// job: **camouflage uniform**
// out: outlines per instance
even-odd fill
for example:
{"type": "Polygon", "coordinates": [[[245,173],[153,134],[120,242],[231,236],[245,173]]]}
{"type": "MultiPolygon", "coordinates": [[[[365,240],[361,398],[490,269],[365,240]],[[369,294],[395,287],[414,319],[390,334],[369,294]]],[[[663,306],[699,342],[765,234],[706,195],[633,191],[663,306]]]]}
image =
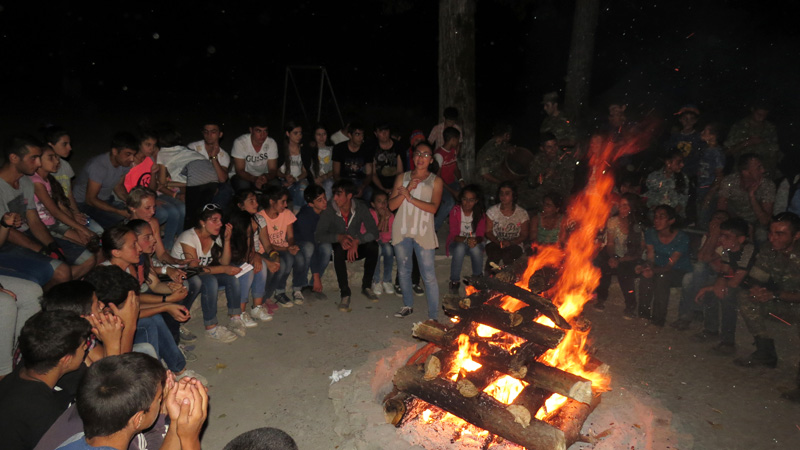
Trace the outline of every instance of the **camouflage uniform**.
{"type": "Polygon", "coordinates": [[[502,176],[499,174],[501,165],[503,164],[506,156],[511,145],[506,142],[501,142],[499,145],[493,137],[478,151],[476,162],[477,175],[475,178],[477,183],[482,188],[485,200],[495,196],[498,185],[482,178],[484,174],[490,174],[499,179],[502,176]]]}
{"type": "Polygon", "coordinates": [[[551,133],[557,138],[558,142],[570,141],[575,142],[577,138],[575,128],[570,120],[560,113],[558,116],[547,115],[542,122],[540,129],[540,134],[551,133]]]}
{"type": "MultiPolygon", "coordinates": [[[[769,289],[784,292],[800,292],[800,244],[796,243],[788,253],[779,252],[769,248],[764,248],[756,257],[756,262],[750,271],[748,280],[754,280],[750,285],[763,285],[769,289]]],[[[800,323],[800,303],[782,301],[778,298],[762,303],[757,303],[750,301],[749,289],[743,288],[740,292],[739,302],[740,306],[740,313],[748,329],[753,336],[766,339],[770,338],[765,322],[765,317],[771,313],[790,323],[800,323]]],[[[800,325],[797,330],[800,334],[800,325]]]]}
{"type": "Polygon", "coordinates": [[[783,156],[779,149],[778,142],[777,132],[775,127],[772,123],[765,121],[758,127],[749,117],[739,121],[732,126],[724,145],[725,148],[731,148],[739,144],[752,137],[759,137],[763,142],[745,147],[732,155],[736,161],[744,153],[754,153],[759,156],[770,178],[776,178],[780,175],[777,166],[783,156]]]}
{"type": "Polygon", "coordinates": [[[676,209],[681,216],[685,217],[689,194],[688,193],[689,181],[685,174],[679,172],[678,176],[684,178],[684,192],[679,192],[676,188],[675,176],[667,176],[664,170],[658,170],[649,174],[646,180],[646,186],[647,190],[645,194],[647,198],[647,207],[651,209],[659,205],[664,204],[668,205],[676,209]]]}
{"type": "Polygon", "coordinates": [[[529,210],[538,210],[541,206],[542,197],[547,193],[552,191],[561,195],[566,202],[571,192],[574,180],[575,161],[568,152],[559,152],[559,157],[553,160],[549,159],[545,153],[540,150],[531,161],[527,183],[520,183],[519,198],[519,204],[529,210]]]}

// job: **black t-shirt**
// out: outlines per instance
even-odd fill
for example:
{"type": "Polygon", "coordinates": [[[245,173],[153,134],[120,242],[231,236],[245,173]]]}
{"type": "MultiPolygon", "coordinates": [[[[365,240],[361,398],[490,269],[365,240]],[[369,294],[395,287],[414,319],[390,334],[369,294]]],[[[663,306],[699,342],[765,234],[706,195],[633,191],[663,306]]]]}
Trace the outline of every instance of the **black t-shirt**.
{"type": "Polygon", "coordinates": [[[71,393],[51,389],[43,382],[20,379],[18,370],[0,380],[0,434],[2,441],[2,447],[7,450],[29,450],[34,448],[40,439],[49,428],[68,407],[72,397],[71,393]]]}
{"type": "Polygon", "coordinates": [[[384,188],[388,189],[392,188],[397,175],[397,157],[403,153],[398,143],[392,140],[392,147],[388,150],[380,149],[380,144],[376,141],[374,149],[374,159],[375,163],[373,168],[384,188]]]}
{"type": "Polygon", "coordinates": [[[357,152],[351,152],[348,145],[349,140],[333,146],[332,157],[332,161],[341,163],[340,174],[340,178],[348,178],[356,180],[362,180],[366,177],[365,168],[366,164],[373,162],[374,154],[372,149],[363,143],[357,152]]]}

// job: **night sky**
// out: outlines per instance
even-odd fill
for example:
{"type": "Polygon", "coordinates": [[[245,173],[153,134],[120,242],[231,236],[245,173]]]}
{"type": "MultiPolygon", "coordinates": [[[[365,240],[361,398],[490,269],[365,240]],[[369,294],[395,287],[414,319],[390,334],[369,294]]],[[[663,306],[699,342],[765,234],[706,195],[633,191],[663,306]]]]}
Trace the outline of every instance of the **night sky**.
{"type": "MultiPolygon", "coordinates": [[[[279,128],[286,65],[325,65],[342,112],[348,117],[358,115],[368,123],[385,117],[403,132],[432,126],[438,118],[437,56],[438,2],[427,0],[383,0],[264,2],[258,5],[213,1],[182,2],[122,1],[91,8],[87,2],[0,2],[0,50],[4,135],[9,124],[29,123],[31,128],[66,116],[92,118],[128,113],[132,121],[212,115],[240,128],[245,114],[259,110],[269,115],[279,128]]],[[[786,2],[694,1],[646,2],[623,0],[602,2],[596,41],[591,103],[593,113],[603,119],[605,101],[624,97],[634,118],[648,113],[668,117],[685,103],[697,104],[705,116],[729,124],[747,114],[748,104],[758,97],[774,102],[772,120],[778,125],[784,153],[796,136],[792,125],[800,114],[797,75],[800,40],[786,2]]],[[[501,118],[516,124],[518,140],[532,139],[542,117],[539,104],[543,91],[564,89],[574,3],[569,1],[478,0],[476,25],[478,116],[478,143],[486,140],[493,121],[501,118]]],[[[318,72],[297,70],[298,89],[309,117],[304,120],[295,91],[290,91],[288,117],[314,122],[319,84],[318,72]]],[[[323,119],[336,129],[339,122],[329,95],[324,96],[323,119]]],[[[187,119],[180,126],[198,127],[187,119]]]]}

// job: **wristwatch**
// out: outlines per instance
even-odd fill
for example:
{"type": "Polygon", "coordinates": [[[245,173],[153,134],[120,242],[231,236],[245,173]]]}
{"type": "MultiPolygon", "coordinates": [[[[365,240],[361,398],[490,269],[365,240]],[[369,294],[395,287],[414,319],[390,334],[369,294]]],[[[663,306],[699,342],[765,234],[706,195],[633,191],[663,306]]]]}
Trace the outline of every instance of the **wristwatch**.
{"type": "Polygon", "coordinates": [[[161,274],[167,274],[167,266],[162,266],[161,269],[161,274]]]}

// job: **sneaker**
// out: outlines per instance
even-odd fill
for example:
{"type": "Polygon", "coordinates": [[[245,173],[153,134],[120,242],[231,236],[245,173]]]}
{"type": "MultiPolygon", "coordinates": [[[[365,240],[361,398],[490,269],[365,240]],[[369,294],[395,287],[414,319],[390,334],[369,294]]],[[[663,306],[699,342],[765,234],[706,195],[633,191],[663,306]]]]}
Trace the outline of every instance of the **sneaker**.
{"type": "Polygon", "coordinates": [[[402,290],[399,284],[399,283],[395,284],[394,285],[394,291],[396,295],[402,297],[402,290]]]}
{"type": "Polygon", "coordinates": [[[459,289],[460,283],[456,281],[456,282],[451,281],[449,284],[449,294],[452,295],[458,295],[459,293],[459,289]]]}
{"type": "Polygon", "coordinates": [[[186,345],[184,344],[179,344],[178,347],[184,358],[186,362],[193,362],[197,360],[197,356],[192,352],[188,350],[186,345]]]}
{"type": "Polygon", "coordinates": [[[403,318],[412,314],[413,312],[413,308],[405,306],[403,306],[398,312],[393,315],[398,318],[403,318]]]}
{"type": "Polygon", "coordinates": [[[175,381],[185,378],[195,378],[205,386],[208,386],[208,381],[205,377],[190,369],[186,369],[179,375],[175,375],[175,381]]]}
{"type": "Polygon", "coordinates": [[[350,296],[344,296],[346,297],[342,297],[338,306],[339,311],[344,312],[351,312],[350,303],[350,296]]]}
{"type": "Polygon", "coordinates": [[[285,293],[280,293],[275,296],[275,300],[277,304],[283,307],[289,308],[293,306],[292,302],[285,293]]]}
{"type": "Polygon", "coordinates": [[[219,341],[223,343],[230,343],[234,341],[238,338],[236,334],[233,333],[225,327],[217,324],[214,328],[206,330],[206,336],[211,339],[219,341]]]}
{"type": "Polygon", "coordinates": [[[252,308],[251,307],[250,316],[253,318],[264,322],[272,320],[273,316],[267,310],[263,305],[258,305],[252,308]]]}
{"type": "Polygon", "coordinates": [[[228,329],[240,337],[245,337],[246,333],[246,326],[245,324],[239,315],[231,317],[229,322],[228,329]]]}
{"type": "Polygon", "coordinates": [[[240,317],[246,328],[251,328],[255,327],[259,324],[246,312],[241,312],[240,317]]]}
{"type": "Polygon", "coordinates": [[[714,352],[722,355],[729,356],[736,354],[736,349],[735,344],[724,342],[720,342],[711,348],[714,352]]]}
{"type": "Polygon", "coordinates": [[[395,290],[391,282],[384,282],[382,283],[383,291],[387,294],[395,294],[395,290]]]}
{"type": "Polygon", "coordinates": [[[197,340],[197,336],[193,333],[187,328],[183,325],[180,325],[179,330],[179,336],[181,341],[186,342],[193,342],[197,340]]]}
{"type": "Polygon", "coordinates": [[[366,297],[376,303],[379,299],[378,295],[370,288],[363,288],[361,292],[366,297]]]}
{"type": "Polygon", "coordinates": [[[383,293],[382,284],[379,282],[375,283],[374,281],[372,284],[372,290],[376,295],[380,295],[383,293]]]}
{"type": "Polygon", "coordinates": [[[303,304],[305,299],[303,294],[301,290],[295,290],[293,293],[293,300],[294,304],[298,305],[302,305],[303,304]]]}
{"type": "Polygon", "coordinates": [[[412,289],[415,295],[420,296],[424,295],[425,292],[422,286],[418,284],[414,284],[412,287],[412,289]]]}
{"type": "Polygon", "coordinates": [[[274,314],[280,307],[277,303],[269,301],[265,303],[267,312],[270,315],[274,314]]]}
{"type": "Polygon", "coordinates": [[[704,329],[699,332],[691,336],[690,335],[690,340],[694,342],[705,342],[710,340],[719,336],[719,332],[714,332],[704,329]]]}

